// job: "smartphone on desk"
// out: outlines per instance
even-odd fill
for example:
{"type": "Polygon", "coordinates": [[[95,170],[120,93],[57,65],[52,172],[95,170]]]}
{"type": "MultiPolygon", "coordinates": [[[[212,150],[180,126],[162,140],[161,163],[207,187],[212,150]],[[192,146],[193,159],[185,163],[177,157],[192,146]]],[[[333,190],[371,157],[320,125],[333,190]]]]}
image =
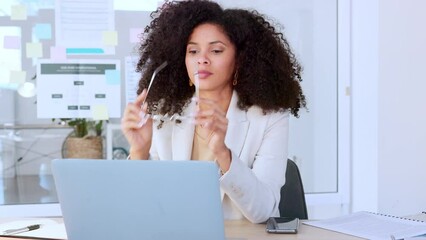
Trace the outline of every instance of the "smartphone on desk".
{"type": "Polygon", "coordinates": [[[266,231],[270,233],[297,233],[299,225],[299,218],[278,217],[270,217],[267,222],[266,225],[266,231]]]}

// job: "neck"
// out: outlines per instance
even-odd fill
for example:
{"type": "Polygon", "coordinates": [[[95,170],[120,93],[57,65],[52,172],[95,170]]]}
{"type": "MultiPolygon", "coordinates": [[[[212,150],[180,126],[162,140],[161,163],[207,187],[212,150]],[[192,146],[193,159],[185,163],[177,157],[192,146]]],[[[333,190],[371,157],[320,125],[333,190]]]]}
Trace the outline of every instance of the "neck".
{"type": "MultiPolygon", "coordinates": [[[[209,99],[214,101],[220,106],[223,111],[227,112],[227,111],[229,107],[233,92],[232,88],[226,88],[228,89],[223,89],[220,91],[200,91],[199,96],[201,98],[209,99]]],[[[201,104],[200,108],[203,109],[203,107],[201,104]]]]}

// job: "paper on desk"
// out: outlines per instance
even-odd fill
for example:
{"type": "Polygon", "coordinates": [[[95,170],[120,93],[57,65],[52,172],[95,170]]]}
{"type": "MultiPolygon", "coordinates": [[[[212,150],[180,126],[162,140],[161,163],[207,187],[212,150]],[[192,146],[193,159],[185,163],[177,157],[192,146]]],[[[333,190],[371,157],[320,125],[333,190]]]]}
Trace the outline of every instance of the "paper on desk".
{"type": "Polygon", "coordinates": [[[403,239],[405,240],[426,240],[426,235],[422,235],[420,236],[413,237],[407,238],[403,239]]]}
{"type": "Polygon", "coordinates": [[[426,234],[426,223],[418,221],[414,221],[410,219],[378,214],[367,212],[359,212],[340,217],[325,220],[304,222],[305,224],[330,230],[348,234],[369,239],[378,239],[389,240],[392,234],[397,239],[403,239],[426,234]]]}
{"type": "Polygon", "coordinates": [[[49,239],[67,239],[65,227],[63,223],[59,223],[53,220],[49,219],[40,218],[40,219],[36,218],[38,219],[22,220],[16,221],[0,224],[0,236],[7,236],[5,235],[1,235],[5,230],[12,229],[22,228],[28,226],[36,224],[40,224],[42,226],[38,229],[8,236],[15,236],[36,238],[49,239]]]}
{"type": "Polygon", "coordinates": [[[410,215],[405,218],[407,218],[420,221],[426,222],[426,212],[423,212],[418,214],[412,215],[410,215]]]}

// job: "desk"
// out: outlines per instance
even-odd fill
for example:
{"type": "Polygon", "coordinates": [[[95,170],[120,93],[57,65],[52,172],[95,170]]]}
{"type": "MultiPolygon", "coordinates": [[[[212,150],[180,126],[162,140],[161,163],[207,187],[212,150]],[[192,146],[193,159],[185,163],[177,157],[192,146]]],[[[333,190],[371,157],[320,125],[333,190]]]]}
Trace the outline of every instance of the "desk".
{"type": "Polygon", "coordinates": [[[297,234],[273,234],[265,232],[265,224],[253,224],[247,221],[243,220],[238,220],[236,221],[225,221],[225,231],[227,240],[291,240],[295,239],[308,240],[358,240],[362,238],[360,238],[348,235],[330,231],[306,225],[301,223],[297,234]]]}
{"type": "MultiPolygon", "coordinates": [[[[265,224],[253,224],[245,220],[226,220],[225,223],[225,231],[227,240],[291,240],[295,239],[308,240],[359,240],[360,238],[326,230],[302,224],[300,224],[299,231],[297,234],[273,234],[265,232],[265,224]]],[[[14,238],[0,237],[0,240],[12,240],[25,239],[23,238],[14,238]]],[[[8,221],[15,221],[20,219],[0,219],[0,224],[8,221]]],[[[59,222],[62,222],[62,219],[58,219],[54,218],[59,222]]]]}

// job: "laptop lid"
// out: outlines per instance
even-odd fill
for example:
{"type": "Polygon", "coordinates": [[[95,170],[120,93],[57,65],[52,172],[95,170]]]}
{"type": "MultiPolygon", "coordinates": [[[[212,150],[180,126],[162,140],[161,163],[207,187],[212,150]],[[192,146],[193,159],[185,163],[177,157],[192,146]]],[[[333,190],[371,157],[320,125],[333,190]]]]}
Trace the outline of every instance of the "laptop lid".
{"type": "Polygon", "coordinates": [[[220,197],[218,168],[214,162],[190,161],[148,161],[112,160],[59,159],[52,161],[52,170],[67,233],[68,240],[119,239],[162,239],[187,240],[191,239],[204,240],[217,240],[224,239],[224,223],[220,197]]]}

